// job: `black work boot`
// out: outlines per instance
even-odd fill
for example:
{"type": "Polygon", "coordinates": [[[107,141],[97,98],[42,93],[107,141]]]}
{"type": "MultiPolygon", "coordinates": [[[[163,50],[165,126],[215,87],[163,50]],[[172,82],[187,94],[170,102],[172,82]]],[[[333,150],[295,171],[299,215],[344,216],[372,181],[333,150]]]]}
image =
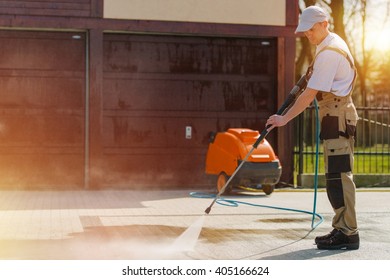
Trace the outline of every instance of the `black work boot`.
{"type": "Polygon", "coordinates": [[[331,232],[325,235],[321,236],[317,236],[315,239],[315,244],[317,244],[322,241],[325,240],[326,240],[335,235],[339,230],[335,229],[334,228],[331,232]]]}
{"type": "Polygon", "coordinates": [[[318,249],[332,250],[343,249],[354,250],[359,249],[359,245],[360,241],[359,238],[359,234],[357,234],[349,236],[346,235],[340,231],[336,233],[328,239],[318,241],[317,246],[318,249]]]}

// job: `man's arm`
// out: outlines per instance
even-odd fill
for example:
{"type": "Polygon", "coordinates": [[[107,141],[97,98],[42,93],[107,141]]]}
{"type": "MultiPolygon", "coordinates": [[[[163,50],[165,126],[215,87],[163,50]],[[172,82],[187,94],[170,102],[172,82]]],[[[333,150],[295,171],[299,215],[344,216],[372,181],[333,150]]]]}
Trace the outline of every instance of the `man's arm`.
{"type": "Polygon", "coordinates": [[[275,127],[283,126],[302,112],[312,103],[318,91],[310,88],[306,88],[303,92],[296,100],[294,104],[290,108],[283,116],[279,115],[274,115],[270,116],[266,123],[266,126],[271,125],[271,127],[267,130],[269,131],[273,129],[275,127]]]}

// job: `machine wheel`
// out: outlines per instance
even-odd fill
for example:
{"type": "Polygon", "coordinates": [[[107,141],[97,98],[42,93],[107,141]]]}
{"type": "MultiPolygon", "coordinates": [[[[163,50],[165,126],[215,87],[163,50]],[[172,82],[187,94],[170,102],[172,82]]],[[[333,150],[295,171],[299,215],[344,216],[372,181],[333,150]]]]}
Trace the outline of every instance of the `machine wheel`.
{"type": "Polygon", "coordinates": [[[264,185],[263,184],[262,189],[266,195],[270,195],[274,190],[274,185],[264,185]]]}
{"type": "MultiPolygon", "coordinates": [[[[218,175],[217,182],[217,187],[218,193],[220,192],[225,185],[229,178],[226,173],[222,172],[218,175]]],[[[230,193],[232,189],[231,185],[228,185],[225,189],[223,193],[221,194],[228,194],[230,193]]]]}

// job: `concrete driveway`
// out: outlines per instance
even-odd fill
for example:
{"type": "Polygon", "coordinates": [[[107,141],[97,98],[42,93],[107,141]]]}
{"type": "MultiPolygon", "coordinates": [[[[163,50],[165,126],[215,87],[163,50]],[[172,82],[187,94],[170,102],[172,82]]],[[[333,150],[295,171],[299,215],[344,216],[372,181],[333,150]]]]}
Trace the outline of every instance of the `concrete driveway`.
{"type": "MultiPolygon", "coordinates": [[[[314,193],[310,190],[285,189],[277,190],[269,196],[251,193],[237,193],[225,198],[245,203],[233,208],[215,203],[209,215],[204,214],[204,210],[210,205],[212,198],[199,198],[191,196],[189,192],[196,191],[200,194],[208,194],[205,190],[110,190],[97,191],[81,190],[57,191],[0,191],[0,260],[146,260],[150,259],[169,260],[330,260],[390,260],[390,193],[388,189],[359,189],[357,193],[357,205],[361,244],[360,249],[354,251],[338,250],[334,251],[318,250],[313,244],[313,237],[330,232],[333,213],[324,191],[318,191],[316,210],[324,220],[312,230],[312,214],[314,193]]],[[[316,217],[314,224],[322,221],[316,217]]]]}

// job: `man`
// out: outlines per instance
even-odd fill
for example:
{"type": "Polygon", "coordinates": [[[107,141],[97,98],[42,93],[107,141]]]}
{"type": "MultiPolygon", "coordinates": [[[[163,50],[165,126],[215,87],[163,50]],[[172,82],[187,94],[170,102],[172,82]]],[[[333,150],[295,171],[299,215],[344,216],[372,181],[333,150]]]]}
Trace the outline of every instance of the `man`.
{"type": "Polygon", "coordinates": [[[316,6],[311,6],[302,11],[296,33],[303,32],[311,44],[316,45],[316,56],[308,70],[309,81],[307,87],[284,116],[276,115],[269,117],[266,124],[271,129],[284,125],[305,110],[316,98],[318,102],[321,127],[320,137],[323,141],[327,196],[335,214],[332,221],[333,230],[329,234],[314,238],[318,249],[359,249],[359,236],[355,208],[355,186],[352,173],[353,165],[353,151],[355,130],[358,117],[351,97],[356,76],[356,72],[353,59],[345,42],[337,35],[328,30],[328,16],[324,10],[316,6]]]}

